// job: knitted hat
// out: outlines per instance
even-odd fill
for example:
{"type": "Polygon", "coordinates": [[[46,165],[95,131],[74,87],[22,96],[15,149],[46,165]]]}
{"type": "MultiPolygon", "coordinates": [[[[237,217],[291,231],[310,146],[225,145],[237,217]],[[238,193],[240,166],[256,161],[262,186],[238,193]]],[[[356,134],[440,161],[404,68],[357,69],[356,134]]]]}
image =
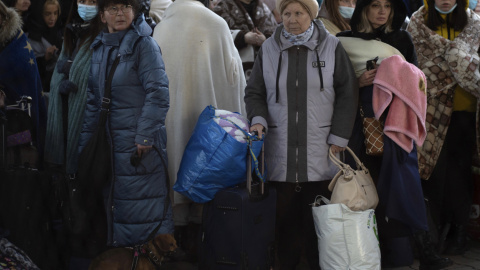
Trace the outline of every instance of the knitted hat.
{"type": "Polygon", "coordinates": [[[276,0],[276,7],[278,11],[279,11],[281,15],[283,11],[287,6],[287,5],[294,2],[298,2],[299,3],[308,11],[311,18],[313,20],[317,17],[319,8],[318,2],[315,0],[276,0]]]}

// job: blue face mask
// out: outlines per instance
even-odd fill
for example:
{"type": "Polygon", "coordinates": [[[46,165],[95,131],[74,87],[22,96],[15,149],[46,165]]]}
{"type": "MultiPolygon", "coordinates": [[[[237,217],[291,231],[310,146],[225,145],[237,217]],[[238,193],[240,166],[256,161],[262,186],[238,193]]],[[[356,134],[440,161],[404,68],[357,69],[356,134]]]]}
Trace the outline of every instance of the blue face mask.
{"type": "Polygon", "coordinates": [[[354,12],[354,8],[351,7],[339,6],[339,10],[340,14],[343,18],[350,19],[351,19],[354,12]]]}
{"type": "Polygon", "coordinates": [[[320,8],[323,2],[323,0],[316,0],[319,6],[320,8]]]}
{"type": "Polygon", "coordinates": [[[475,10],[476,6],[477,6],[477,2],[479,1],[475,0],[470,0],[469,3],[469,7],[471,10],[475,10]]]}
{"type": "Polygon", "coordinates": [[[447,11],[443,11],[440,9],[435,5],[435,8],[439,13],[444,14],[450,14],[457,6],[457,4],[455,4],[451,9],[447,11]]]}
{"type": "Polygon", "coordinates": [[[92,20],[97,14],[98,13],[97,6],[86,5],[82,4],[78,4],[78,13],[81,18],[86,22],[92,20]]]}

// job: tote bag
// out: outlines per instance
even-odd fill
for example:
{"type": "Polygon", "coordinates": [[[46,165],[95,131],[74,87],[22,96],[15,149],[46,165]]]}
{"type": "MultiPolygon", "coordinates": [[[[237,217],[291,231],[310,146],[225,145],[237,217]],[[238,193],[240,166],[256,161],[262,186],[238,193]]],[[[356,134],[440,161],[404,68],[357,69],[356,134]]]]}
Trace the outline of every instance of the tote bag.
{"type": "Polygon", "coordinates": [[[328,200],[322,196],[317,196],[312,208],[312,212],[318,241],[319,257],[319,263],[322,270],[336,270],[340,269],[359,270],[381,270],[381,258],[375,212],[372,208],[364,211],[353,211],[343,204],[329,204],[328,200]],[[327,205],[321,205],[322,200],[327,205]]]}
{"type": "Polygon", "coordinates": [[[206,107],[200,115],[194,130],[185,149],[173,189],[197,203],[204,203],[213,199],[217,191],[221,189],[239,184],[246,181],[247,159],[247,151],[251,151],[252,155],[253,168],[261,180],[265,176],[259,175],[257,157],[261,150],[263,143],[263,139],[258,140],[257,136],[246,133],[247,141],[246,143],[239,142],[214,121],[215,115],[215,108],[211,105],[206,107]]]}

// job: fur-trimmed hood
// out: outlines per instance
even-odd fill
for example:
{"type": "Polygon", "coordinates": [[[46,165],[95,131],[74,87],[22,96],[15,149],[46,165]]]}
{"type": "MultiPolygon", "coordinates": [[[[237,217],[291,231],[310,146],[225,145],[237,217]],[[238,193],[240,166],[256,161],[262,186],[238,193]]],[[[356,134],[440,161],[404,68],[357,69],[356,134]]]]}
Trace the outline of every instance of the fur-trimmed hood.
{"type": "Polygon", "coordinates": [[[13,39],[18,32],[22,26],[22,22],[20,17],[14,9],[6,7],[2,1],[0,1],[0,13],[3,20],[2,24],[0,26],[0,45],[4,45],[13,39]]]}

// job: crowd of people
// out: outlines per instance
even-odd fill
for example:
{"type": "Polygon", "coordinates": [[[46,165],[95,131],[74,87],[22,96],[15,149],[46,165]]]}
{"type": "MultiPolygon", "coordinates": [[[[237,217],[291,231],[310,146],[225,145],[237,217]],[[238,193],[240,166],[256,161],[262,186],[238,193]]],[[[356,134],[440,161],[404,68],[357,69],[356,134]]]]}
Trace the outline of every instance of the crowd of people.
{"type": "MultiPolygon", "coordinates": [[[[109,247],[132,246],[145,242],[158,224],[156,234],[174,234],[179,248],[170,260],[197,263],[203,206],[172,190],[185,148],[200,113],[208,105],[243,114],[250,120],[250,131],[265,136],[265,161],[268,167],[267,181],[277,190],[275,256],[274,269],[293,269],[305,262],[310,269],[320,269],[317,239],[310,205],[317,195],[331,196],[328,185],[338,169],[328,158],[329,149],[339,156],[349,146],[364,163],[377,186],[379,201],[376,211],[383,267],[396,267],[405,263],[390,258],[405,251],[394,239],[412,239],[422,269],[441,269],[453,264],[446,256],[464,254],[468,248],[467,224],[473,196],[472,168],[480,152],[479,111],[480,85],[480,3],[471,0],[236,0],[75,0],[0,0],[0,90],[6,94],[5,103],[12,104],[25,94],[32,97],[32,117],[35,128],[34,142],[40,156],[36,167],[62,176],[67,184],[79,179],[81,155],[98,128],[103,110],[109,110],[105,127],[113,159],[106,165],[110,173],[99,191],[103,200],[93,216],[94,230],[88,235],[68,231],[67,247],[70,257],[63,267],[82,270],[93,257],[109,247]],[[383,156],[373,156],[366,153],[363,117],[375,117],[401,135],[383,135],[383,156]],[[411,111],[423,107],[426,117],[405,117],[402,108],[391,105],[378,112],[379,82],[398,83],[404,95],[394,95],[411,111]],[[404,78],[404,68],[419,70],[404,78]],[[420,121],[420,129],[413,129],[409,123],[420,121]],[[373,58],[376,62],[370,68],[365,63],[373,58]],[[379,72],[380,67],[391,72],[379,72]]],[[[346,162],[355,166],[346,154],[346,162]]]]}

